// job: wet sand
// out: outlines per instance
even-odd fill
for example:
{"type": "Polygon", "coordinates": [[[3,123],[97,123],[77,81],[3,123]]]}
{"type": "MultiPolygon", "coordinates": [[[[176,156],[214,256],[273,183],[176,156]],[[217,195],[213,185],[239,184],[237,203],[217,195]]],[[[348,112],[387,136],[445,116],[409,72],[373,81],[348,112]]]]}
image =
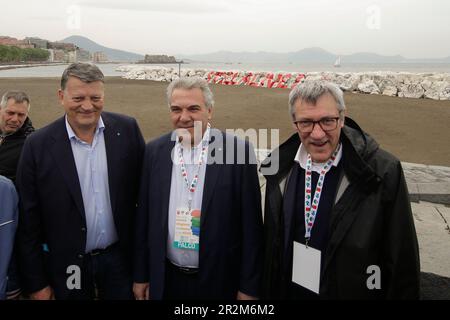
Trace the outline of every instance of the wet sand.
{"type": "MultiPolygon", "coordinates": [[[[361,127],[378,141],[381,147],[397,156],[402,161],[435,165],[450,166],[450,101],[437,101],[425,99],[410,99],[377,95],[370,95],[347,93],[345,97],[349,116],[359,123],[361,127]]],[[[289,89],[272,89],[237,86],[212,85],[216,103],[213,114],[212,125],[221,129],[280,129],[280,141],[283,141],[293,133],[287,106],[289,89]]],[[[127,114],[136,118],[147,141],[171,130],[165,94],[167,83],[149,81],[127,80],[116,77],[106,79],[106,95],[105,110],[127,114]]],[[[55,78],[1,78],[0,83],[0,93],[3,94],[6,90],[21,89],[29,94],[32,101],[30,116],[36,128],[42,127],[64,114],[57,100],[57,91],[59,87],[59,79],[55,78]]]]}

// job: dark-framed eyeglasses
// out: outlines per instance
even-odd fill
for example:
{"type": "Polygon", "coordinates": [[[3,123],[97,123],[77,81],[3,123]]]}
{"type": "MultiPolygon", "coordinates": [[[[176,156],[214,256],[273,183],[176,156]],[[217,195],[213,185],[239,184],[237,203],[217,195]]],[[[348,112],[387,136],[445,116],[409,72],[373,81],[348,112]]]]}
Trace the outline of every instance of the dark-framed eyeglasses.
{"type": "Polygon", "coordinates": [[[340,117],[326,117],[316,121],[310,120],[300,120],[294,121],[294,123],[299,131],[302,133],[311,133],[314,129],[315,125],[318,124],[324,132],[327,132],[335,130],[337,128],[340,117]]]}

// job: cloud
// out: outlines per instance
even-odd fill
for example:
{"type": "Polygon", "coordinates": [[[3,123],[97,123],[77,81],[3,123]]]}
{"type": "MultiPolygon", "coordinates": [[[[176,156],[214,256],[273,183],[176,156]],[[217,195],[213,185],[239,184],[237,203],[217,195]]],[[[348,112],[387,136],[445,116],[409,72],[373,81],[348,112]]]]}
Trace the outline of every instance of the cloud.
{"type": "Polygon", "coordinates": [[[60,21],[64,19],[60,16],[30,16],[26,18],[31,21],[38,21],[49,22],[60,21]]]}
{"type": "Polygon", "coordinates": [[[224,1],[213,1],[191,0],[187,1],[177,0],[154,0],[150,2],[147,1],[133,0],[127,2],[110,0],[101,1],[97,0],[87,0],[79,3],[80,6],[99,9],[123,10],[140,11],[162,12],[169,13],[186,13],[193,14],[216,13],[229,12],[230,8],[224,1]]]}

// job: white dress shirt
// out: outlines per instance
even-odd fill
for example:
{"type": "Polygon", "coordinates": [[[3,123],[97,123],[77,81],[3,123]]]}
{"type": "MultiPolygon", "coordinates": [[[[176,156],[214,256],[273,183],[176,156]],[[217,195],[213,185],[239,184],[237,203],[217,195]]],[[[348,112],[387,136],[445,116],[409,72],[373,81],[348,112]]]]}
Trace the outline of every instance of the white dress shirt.
{"type": "MultiPolygon", "coordinates": [[[[197,172],[198,168],[198,162],[205,139],[208,135],[206,133],[204,138],[197,146],[190,148],[182,147],[181,143],[177,142],[175,146],[174,155],[174,160],[172,168],[169,206],[168,219],[167,258],[174,264],[183,267],[198,268],[199,264],[199,252],[194,250],[180,249],[174,247],[173,243],[175,235],[175,216],[177,208],[188,208],[189,192],[181,172],[181,166],[178,162],[179,149],[181,148],[186,167],[189,183],[191,183],[194,176],[197,172]]],[[[192,197],[191,210],[201,210],[202,205],[203,193],[206,172],[207,154],[199,170],[198,176],[199,176],[196,190],[192,197]]]]}

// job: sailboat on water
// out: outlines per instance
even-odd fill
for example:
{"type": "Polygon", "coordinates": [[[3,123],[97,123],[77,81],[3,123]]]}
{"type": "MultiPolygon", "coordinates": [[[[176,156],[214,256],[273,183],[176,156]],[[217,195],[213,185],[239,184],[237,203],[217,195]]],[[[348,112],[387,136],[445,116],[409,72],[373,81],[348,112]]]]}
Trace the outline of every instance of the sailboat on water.
{"type": "Polygon", "coordinates": [[[334,67],[341,67],[341,58],[342,57],[338,56],[334,64],[334,67]]]}

